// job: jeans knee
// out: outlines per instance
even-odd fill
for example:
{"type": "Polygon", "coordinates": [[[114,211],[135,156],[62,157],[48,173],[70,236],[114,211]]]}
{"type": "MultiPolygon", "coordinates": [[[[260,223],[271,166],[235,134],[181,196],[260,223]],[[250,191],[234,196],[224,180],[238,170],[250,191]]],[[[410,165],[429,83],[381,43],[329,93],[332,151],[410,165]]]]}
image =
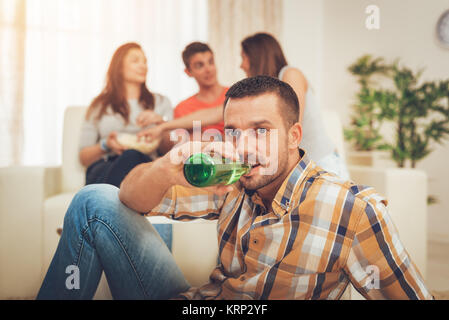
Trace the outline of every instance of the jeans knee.
{"type": "Polygon", "coordinates": [[[92,184],[84,186],[80,191],[78,191],[73,200],[74,201],[84,202],[90,199],[100,199],[108,198],[112,197],[116,195],[119,189],[113,185],[105,184],[92,184]]]}
{"type": "Polygon", "coordinates": [[[66,214],[65,219],[71,219],[73,218],[78,219],[81,215],[82,211],[83,212],[88,215],[95,209],[108,206],[111,203],[115,203],[118,199],[118,195],[119,189],[113,185],[107,184],[92,184],[83,187],[75,196],[72,200],[69,209],[66,214]]]}

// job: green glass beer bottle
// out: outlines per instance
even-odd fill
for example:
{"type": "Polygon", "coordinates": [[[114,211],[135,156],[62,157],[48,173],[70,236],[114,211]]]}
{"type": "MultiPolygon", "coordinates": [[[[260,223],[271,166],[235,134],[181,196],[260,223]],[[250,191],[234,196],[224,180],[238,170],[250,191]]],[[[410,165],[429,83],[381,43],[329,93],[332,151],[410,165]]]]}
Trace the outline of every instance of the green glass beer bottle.
{"type": "Polygon", "coordinates": [[[221,157],[212,157],[203,153],[197,153],[190,156],[184,164],[183,172],[186,179],[191,185],[198,187],[205,187],[222,184],[223,185],[229,185],[238,181],[242,175],[248,173],[251,169],[251,165],[238,162],[230,162],[226,163],[226,159],[221,157]]]}

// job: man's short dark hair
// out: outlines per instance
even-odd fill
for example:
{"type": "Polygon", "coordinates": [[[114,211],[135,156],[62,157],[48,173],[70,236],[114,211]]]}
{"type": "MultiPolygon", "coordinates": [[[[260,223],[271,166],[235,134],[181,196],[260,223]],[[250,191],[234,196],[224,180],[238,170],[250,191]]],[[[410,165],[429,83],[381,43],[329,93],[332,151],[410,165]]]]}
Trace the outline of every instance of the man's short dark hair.
{"type": "Polygon", "coordinates": [[[190,58],[197,53],[205,52],[209,52],[214,53],[206,43],[198,42],[193,42],[186,46],[186,47],[182,53],[182,55],[183,61],[187,69],[189,69],[190,58]]]}
{"type": "Polygon", "coordinates": [[[224,105],[224,109],[231,98],[242,98],[250,96],[258,96],[267,93],[273,93],[277,95],[280,102],[278,105],[279,110],[288,131],[295,123],[299,121],[299,102],[296,93],[290,85],[276,78],[268,76],[256,76],[254,77],[246,78],[236,83],[227,91],[224,105]]]}

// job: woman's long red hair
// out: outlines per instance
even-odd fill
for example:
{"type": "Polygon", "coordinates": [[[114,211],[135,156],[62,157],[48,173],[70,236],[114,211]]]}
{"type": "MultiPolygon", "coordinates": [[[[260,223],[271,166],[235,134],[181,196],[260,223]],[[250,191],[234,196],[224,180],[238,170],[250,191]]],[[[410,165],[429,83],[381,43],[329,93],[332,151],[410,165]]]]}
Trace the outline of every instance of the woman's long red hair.
{"type": "MultiPolygon", "coordinates": [[[[124,119],[127,124],[129,121],[129,106],[127,100],[123,74],[123,61],[130,49],[142,49],[140,45],[136,43],[126,43],[118,48],[115,52],[112,58],[108,69],[106,83],[105,87],[99,95],[93,100],[88,109],[86,115],[86,119],[89,119],[93,111],[99,108],[95,119],[99,120],[105,113],[109,106],[114,113],[119,113],[124,119]]],[[[154,109],[154,96],[148,89],[145,82],[141,86],[141,91],[139,101],[144,109],[154,109]]]]}

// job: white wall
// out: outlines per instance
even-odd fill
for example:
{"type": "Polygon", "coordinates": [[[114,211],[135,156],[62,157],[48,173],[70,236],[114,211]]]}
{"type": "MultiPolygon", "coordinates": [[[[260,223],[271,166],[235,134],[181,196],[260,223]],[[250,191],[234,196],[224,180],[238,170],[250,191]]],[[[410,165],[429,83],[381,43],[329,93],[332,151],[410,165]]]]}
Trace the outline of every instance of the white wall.
{"type": "Polygon", "coordinates": [[[322,60],[323,51],[322,49],[323,43],[322,39],[323,11],[323,0],[284,0],[283,5],[283,26],[281,44],[287,60],[289,64],[298,68],[304,73],[310,84],[317,92],[321,92],[322,60]]]}
{"type": "MultiPolygon", "coordinates": [[[[385,57],[389,62],[399,57],[405,65],[415,70],[425,67],[423,80],[442,79],[449,78],[449,50],[439,47],[436,43],[434,33],[436,23],[440,15],[449,8],[449,1],[443,0],[422,1],[418,0],[346,0],[342,1],[324,0],[317,1],[297,0],[284,0],[284,30],[283,45],[288,59],[295,65],[303,69],[311,81],[315,81],[323,108],[338,109],[344,124],[348,124],[354,96],[358,88],[354,78],[347,72],[347,67],[363,54],[385,57]],[[366,17],[365,8],[373,3],[380,8],[380,30],[368,30],[365,26],[366,17]]],[[[449,155],[449,141],[443,146],[435,146],[435,151],[418,165],[418,168],[425,170],[429,177],[429,193],[439,198],[439,204],[430,206],[428,212],[429,239],[449,241],[449,170],[447,166],[449,155]]]]}

